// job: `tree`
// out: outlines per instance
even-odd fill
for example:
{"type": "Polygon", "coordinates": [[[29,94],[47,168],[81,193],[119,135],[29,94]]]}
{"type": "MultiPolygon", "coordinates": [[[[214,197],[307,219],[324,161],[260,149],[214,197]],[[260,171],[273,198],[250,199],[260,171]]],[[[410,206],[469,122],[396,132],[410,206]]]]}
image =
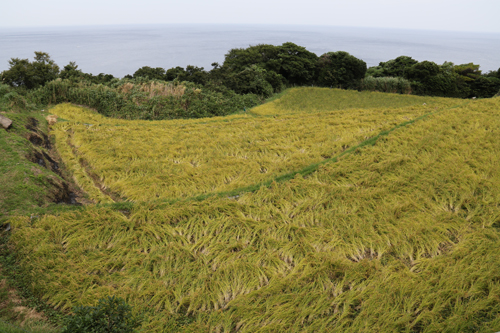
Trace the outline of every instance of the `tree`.
{"type": "Polygon", "coordinates": [[[279,74],[281,67],[281,61],[279,56],[280,50],[277,46],[266,44],[259,44],[254,46],[250,46],[245,49],[241,48],[237,49],[231,49],[225,56],[225,60],[222,66],[228,71],[234,73],[238,73],[244,70],[244,69],[253,65],[257,65],[262,68],[267,70],[271,70],[279,74]]]}
{"type": "Polygon", "coordinates": [[[223,68],[219,63],[215,62],[211,64],[212,68],[208,73],[208,79],[211,89],[224,89],[225,85],[225,82],[227,78],[227,73],[228,75],[226,68],[223,68]]]}
{"type": "Polygon", "coordinates": [[[367,71],[367,76],[380,77],[398,77],[407,78],[408,69],[419,62],[410,57],[406,56],[400,56],[394,59],[384,62],[380,62],[378,66],[370,67],[367,71]]]}
{"type": "Polygon", "coordinates": [[[365,62],[343,51],[336,52],[329,52],[322,55],[318,61],[318,70],[317,79],[319,85],[330,87],[338,87],[346,89],[355,89],[359,88],[367,70],[367,67],[365,62]]]}
{"type": "Polygon", "coordinates": [[[166,80],[168,81],[172,81],[176,79],[182,80],[179,78],[182,77],[185,75],[185,71],[183,67],[177,66],[178,67],[168,69],[166,72],[166,80]]]}
{"type": "Polygon", "coordinates": [[[234,91],[239,94],[256,94],[261,96],[268,97],[273,94],[273,88],[271,84],[266,80],[267,75],[267,71],[257,65],[252,65],[237,73],[232,73],[227,79],[227,86],[234,91]]]}
{"type": "Polygon", "coordinates": [[[415,94],[422,95],[462,98],[468,97],[471,93],[471,89],[466,81],[470,79],[465,76],[459,75],[456,69],[457,67],[451,62],[445,62],[441,65],[428,61],[422,61],[410,67],[407,72],[407,76],[412,82],[412,89],[415,94]]]}
{"type": "Polygon", "coordinates": [[[408,70],[407,77],[412,80],[415,80],[424,83],[430,79],[431,77],[436,75],[440,73],[440,67],[436,63],[428,61],[423,61],[411,66],[408,70]]]}
{"type": "Polygon", "coordinates": [[[206,84],[209,78],[209,73],[206,72],[203,67],[200,67],[189,65],[185,69],[179,66],[167,70],[165,77],[167,81],[172,81],[176,79],[180,81],[187,81],[202,85],[206,84]]]}
{"type": "Polygon", "coordinates": [[[104,84],[109,83],[113,80],[118,80],[111,74],[99,73],[98,75],[94,76],[91,74],[86,74],[90,79],[92,83],[99,84],[104,84]]]}
{"type": "Polygon", "coordinates": [[[480,65],[476,65],[472,63],[467,63],[469,64],[463,64],[454,66],[453,70],[466,82],[471,82],[481,77],[480,65]]]}
{"type": "Polygon", "coordinates": [[[32,84],[30,78],[32,75],[32,70],[31,65],[28,59],[11,58],[9,61],[10,70],[3,71],[1,75],[2,82],[14,87],[25,87],[29,89],[32,88],[32,84]]]}
{"type": "MultiPolygon", "coordinates": [[[[380,65],[378,66],[373,66],[368,68],[366,73],[365,74],[365,78],[372,77],[377,78],[384,77],[384,74],[383,69],[380,65]]],[[[381,62],[380,64],[382,64],[381,62]]]]}
{"type": "Polygon", "coordinates": [[[274,72],[282,77],[273,76],[272,79],[279,79],[272,84],[275,90],[283,84],[279,81],[283,79],[290,84],[305,85],[311,83],[315,75],[315,68],[318,56],[302,47],[290,42],[286,42],[280,46],[276,46],[268,44],[260,44],[243,49],[232,49],[226,54],[224,63],[222,67],[225,69],[226,73],[239,73],[255,64],[269,73],[274,72]]]}
{"type": "Polygon", "coordinates": [[[15,87],[24,87],[28,89],[33,89],[43,85],[47,82],[51,81],[57,78],[59,73],[59,68],[51,58],[48,53],[42,52],[35,52],[35,61],[31,62],[27,59],[12,58],[9,61],[10,68],[2,73],[1,77],[3,82],[15,87]]]}
{"type": "Polygon", "coordinates": [[[416,94],[420,95],[443,96],[449,95],[456,88],[452,86],[456,84],[456,75],[452,72],[448,72],[441,69],[440,66],[433,62],[427,61],[422,61],[411,66],[408,70],[406,75],[408,79],[412,81],[412,89],[416,94]],[[438,74],[443,74],[439,76],[438,74]]]}
{"type": "Polygon", "coordinates": [[[318,56],[302,47],[290,42],[287,42],[278,47],[279,52],[278,54],[280,67],[277,73],[283,76],[290,84],[304,85],[309,84],[314,80],[315,74],[315,68],[318,60],[318,56]]]}
{"type": "Polygon", "coordinates": [[[489,77],[494,77],[500,79],[500,68],[497,70],[490,71],[487,73],[483,74],[484,76],[489,77]]]}
{"type": "Polygon", "coordinates": [[[473,81],[468,83],[471,89],[471,93],[468,97],[473,97],[488,98],[493,97],[500,89],[500,79],[495,77],[480,77],[473,81]]]}
{"type": "Polygon", "coordinates": [[[196,66],[188,65],[186,69],[182,75],[178,78],[182,81],[187,81],[192,82],[203,85],[207,82],[208,78],[208,74],[204,69],[202,66],[201,68],[196,66]]]}
{"type": "Polygon", "coordinates": [[[407,78],[407,73],[409,68],[414,65],[418,63],[418,61],[410,57],[406,56],[400,56],[396,58],[387,62],[381,62],[380,65],[383,69],[382,76],[401,77],[407,78]]]}
{"type": "Polygon", "coordinates": [[[60,72],[59,77],[62,79],[67,79],[75,81],[80,80],[85,77],[85,75],[82,71],[78,69],[78,64],[77,66],[75,62],[70,62],[68,65],[64,66],[63,70],[60,72]]]}
{"type": "Polygon", "coordinates": [[[41,86],[48,82],[53,80],[57,78],[59,73],[59,68],[57,64],[51,59],[48,53],[42,52],[35,52],[35,60],[32,64],[34,77],[33,76],[33,80],[36,86],[41,86]]]}
{"type": "Polygon", "coordinates": [[[159,67],[155,68],[152,68],[148,66],[143,66],[134,73],[133,76],[135,78],[141,77],[148,78],[152,80],[166,80],[166,73],[165,69],[159,67]]]}

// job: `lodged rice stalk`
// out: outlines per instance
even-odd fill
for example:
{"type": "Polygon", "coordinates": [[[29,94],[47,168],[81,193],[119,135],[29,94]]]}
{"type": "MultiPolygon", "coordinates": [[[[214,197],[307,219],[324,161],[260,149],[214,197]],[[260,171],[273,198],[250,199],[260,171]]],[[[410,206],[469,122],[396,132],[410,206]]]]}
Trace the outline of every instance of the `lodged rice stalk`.
{"type": "Polygon", "coordinates": [[[66,123],[55,126],[55,128],[52,132],[56,140],[56,147],[67,169],[72,171],[73,177],[77,185],[86,192],[91,200],[101,203],[106,203],[115,202],[107,195],[101,192],[87,172],[75,152],[76,147],[72,147],[69,143],[70,135],[73,129],[66,123]]]}
{"type": "MultiPolygon", "coordinates": [[[[84,210],[44,216],[38,220],[22,217],[12,218],[13,231],[10,241],[16,247],[20,264],[35,293],[57,308],[67,310],[78,304],[91,304],[108,295],[122,296],[138,310],[149,312],[143,330],[147,332],[407,332],[492,332],[500,330],[500,246],[500,164],[497,159],[500,148],[500,99],[474,101],[460,107],[448,109],[391,132],[373,146],[367,146],[341,158],[338,162],[326,164],[307,178],[301,177],[234,198],[212,198],[207,200],[178,202],[171,205],[147,202],[135,204],[127,214],[112,207],[88,207],[84,210]]],[[[154,139],[152,126],[142,128],[154,139]]],[[[320,124],[331,120],[314,115],[320,124]]],[[[105,125],[101,130],[112,131],[114,127],[105,125]]],[[[310,118],[304,116],[304,124],[311,124],[310,118]]],[[[134,138],[134,130],[124,132],[134,138]]],[[[166,133],[175,127],[163,127],[166,133]]]]}
{"type": "Polygon", "coordinates": [[[433,97],[428,97],[409,95],[396,95],[382,92],[345,90],[325,88],[293,88],[288,91],[284,97],[251,109],[253,114],[264,115],[289,114],[318,112],[353,109],[377,109],[404,108],[412,106],[419,106],[424,104],[435,107],[442,107],[454,103],[452,99],[433,97]]]}
{"type": "MultiPolygon", "coordinates": [[[[216,192],[229,191],[261,182],[330,158],[355,145],[403,122],[413,119],[435,109],[428,105],[417,105],[392,109],[376,108],[329,110],[275,116],[271,118],[246,115],[237,115],[230,117],[192,120],[162,121],[134,121],[111,119],[84,109],[65,104],[50,110],[62,118],[78,122],[72,128],[72,137],[64,141],[76,147],[75,154],[102,180],[103,186],[132,201],[185,198],[216,192]]],[[[444,104],[443,99],[430,99],[428,104],[444,104]]],[[[285,101],[293,95],[293,91],[284,96],[285,101]]],[[[445,100],[448,104],[457,102],[453,100],[445,100]]],[[[380,94],[385,99],[387,94],[380,94]]]]}

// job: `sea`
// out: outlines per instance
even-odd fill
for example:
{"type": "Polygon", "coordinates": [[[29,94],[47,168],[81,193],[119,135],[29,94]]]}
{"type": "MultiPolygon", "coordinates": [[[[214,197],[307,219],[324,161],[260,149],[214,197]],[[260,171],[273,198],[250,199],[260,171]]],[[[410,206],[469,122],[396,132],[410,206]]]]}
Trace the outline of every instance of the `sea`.
{"type": "Polygon", "coordinates": [[[345,51],[365,61],[369,67],[402,55],[409,56],[419,61],[428,60],[441,64],[447,60],[456,64],[471,63],[479,64],[482,72],[500,69],[500,33],[459,32],[353,27],[285,25],[249,25],[165,24],[159,25],[74,26],[70,27],[14,28],[0,28],[0,71],[8,69],[10,58],[34,58],[34,51],[46,51],[61,68],[71,61],[75,62],[83,72],[96,75],[100,73],[111,74],[120,78],[144,66],[168,68],[179,66],[195,65],[210,70],[213,62],[223,63],[225,54],[232,48],[245,48],[251,45],[264,44],[280,45],[286,42],[291,42],[304,47],[319,56],[329,51],[345,51]]]}

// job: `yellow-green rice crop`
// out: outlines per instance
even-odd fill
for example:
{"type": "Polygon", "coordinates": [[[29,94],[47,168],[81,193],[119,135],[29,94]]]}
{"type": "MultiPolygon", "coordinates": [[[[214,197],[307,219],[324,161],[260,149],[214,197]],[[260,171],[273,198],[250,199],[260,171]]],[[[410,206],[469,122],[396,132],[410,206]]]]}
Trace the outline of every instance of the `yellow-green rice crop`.
{"type": "Polygon", "coordinates": [[[410,95],[391,94],[385,93],[366,91],[359,92],[354,90],[347,90],[324,88],[294,88],[285,92],[284,98],[280,98],[252,109],[252,113],[260,115],[271,115],[297,113],[306,113],[353,109],[392,108],[400,108],[421,105],[431,105],[435,107],[439,107],[450,104],[451,99],[410,95]]]}
{"type": "MultiPolygon", "coordinates": [[[[500,98],[467,102],[458,107],[445,109],[380,137],[375,145],[358,149],[335,162],[322,165],[316,173],[260,189],[235,199],[214,197],[203,201],[183,201],[172,204],[144,202],[133,204],[129,215],[111,207],[89,207],[85,210],[32,219],[20,217],[11,220],[14,230],[10,240],[17,249],[19,261],[35,292],[57,308],[68,309],[75,304],[90,304],[108,295],[122,296],[138,310],[150,312],[143,329],[147,332],[492,332],[500,330],[500,171],[500,98]]],[[[143,129],[154,134],[152,126],[143,129]]]]}
{"type": "MultiPolygon", "coordinates": [[[[97,202],[111,201],[105,190],[127,200],[138,201],[192,197],[196,195],[232,190],[271,179],[277,176],[335,156],[344,150],[399,124],[435,110],[435,106],[421,104],[402,108],[381,108],[317,110],[307,113],[260,117],[249,115],[236,115],[229,117],[192,120],[160,121],[133,121],[110,119],[81,108],[65,104],[56,107],[50,111],[71,122],[62,122],[53,129],[66,164],[74,166],[76,181],[97,202]],[[75,165],[76,160],[82,165],[75,165]]],[[[425,99],[443,106],[457,101],[440,99],[425,99]]],[[[299,90],[295,89],[281,99],[286,100],[299,90]]],[[[326,90],[339,97],[338,90],[326,90]]],[[[373,96],[387,98],[387,94],[378,94],[373,96]]]]}

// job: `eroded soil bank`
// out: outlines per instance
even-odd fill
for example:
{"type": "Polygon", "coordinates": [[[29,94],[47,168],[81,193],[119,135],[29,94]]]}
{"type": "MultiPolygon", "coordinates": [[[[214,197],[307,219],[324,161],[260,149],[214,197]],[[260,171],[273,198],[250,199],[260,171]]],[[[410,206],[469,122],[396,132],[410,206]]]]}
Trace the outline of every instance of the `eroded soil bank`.
{"type": "Polygon", "coordinates": [[[12,120],[12,125],[8,129],[0,128],[0,271],[0,320],[6,325],[20,327],[30,332],[57,332],[64,315],[45,306],[23,286],[22,277],[17,274],[15,249],[8,245],[7,241],[11,230],[8,220],[11,216],[19,215],[30,216],[35,219],[46,213],[78,208],[83,205],[89,203],[84,192],[78,188],[72,178],[71,172],[65,168],[54,145],[54,139],[50,135],[50,127],[46,120],[47,112],[22,110],[17,112],[1,112],[2,115],[12,120]]]}

